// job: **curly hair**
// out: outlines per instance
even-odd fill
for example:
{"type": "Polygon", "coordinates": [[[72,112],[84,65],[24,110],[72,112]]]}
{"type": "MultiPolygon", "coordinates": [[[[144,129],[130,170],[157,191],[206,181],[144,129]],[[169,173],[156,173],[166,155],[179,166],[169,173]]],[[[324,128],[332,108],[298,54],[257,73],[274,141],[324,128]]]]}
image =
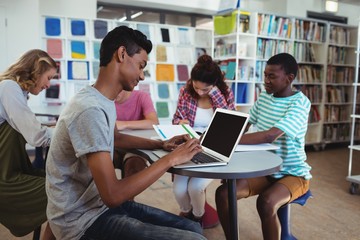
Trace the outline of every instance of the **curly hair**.
{"type": "Polygon", "coordinates": [[[35,87],[40,76],[47,71],[52,68],[56,68],[56,62],[49,56],[47,52],[39,49],[32,49],[23,54],[21,57],[6,70],[0,74],[0,81],[7,79],[13,80],[17,82],[23,90],[28,91],[32,88],[35,87]]]}
{"type": "Polygon", "coordinates": [[[210,85],[214,85],[218,87],[222,94],[227,98],[229,93],[228,92],[228,87],[225,82],[224,75],[216,62],[214,62],[211,56],[204,54],[198,58],[197,62],[194,66],[191,71],[191,78],[187,82],[185,87],[192,97],[197,98],[199,97],[192,85],[192,81],[199,81],[210,85]]]}

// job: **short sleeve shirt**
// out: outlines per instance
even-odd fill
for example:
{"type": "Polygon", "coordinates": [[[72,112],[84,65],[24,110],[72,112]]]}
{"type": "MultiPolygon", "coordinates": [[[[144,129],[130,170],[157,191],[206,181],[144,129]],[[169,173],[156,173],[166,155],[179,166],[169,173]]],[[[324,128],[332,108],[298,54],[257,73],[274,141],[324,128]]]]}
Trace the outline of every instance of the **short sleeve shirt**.
{"type": "Polygon", "coordinates": [[[283,163],[279,172],[273,174],[273,177],[280,178],[286,175],[300,176],[310,180],[311,176],[310,171],[311,167],[306,163],[305,142],[305,137],[308,126],[308,118],[311,104],[308,98],[301,92],[297,92],[292,96],[281,98],[277,98],[272,95],[265,92],[262,92],[252,108],[250,110],[250,117],[249,122],[257,127],[258,131],[264,131],[269,129],[275,127],[281,130],[285,133],[273,142],[273,144],[278,145],[280,149],[274,151],[283,159],[283,163]]]}
{"type": "Polygon", "coordinates": [[[109,152],[112,156],[114,145],[114,134],[116,115],[114,101],[109,100],[94,88],[90,86],[88,86],[75,95],[62,112],[58,121],[50,147],[46,167],[46,190],[48,197],[47,215],[52,229],[57,239],[79,239],[83,233],[107,208],[102,201],[87,164],[86,154],[101,151],[109,152]]]}
{"type": "Polygon", "coordinates": [[[117,116],[117,120],[122,121],[127,121],[140,120],[145,119],[145,116],[151,113],[156,113],[153,103],[149,94],[145,92],[139,91],[134,90],[131,94],[129,98],[123,103],[119,104],[120,103],[115,102],[117,116]]]}

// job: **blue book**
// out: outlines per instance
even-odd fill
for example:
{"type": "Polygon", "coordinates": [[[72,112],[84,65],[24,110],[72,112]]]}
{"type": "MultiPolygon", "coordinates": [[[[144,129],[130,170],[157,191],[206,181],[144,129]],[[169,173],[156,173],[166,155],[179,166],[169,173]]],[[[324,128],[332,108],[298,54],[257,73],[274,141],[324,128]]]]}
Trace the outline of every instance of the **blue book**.
{"type": "Polygon", "coordinates": [[[235,78],[235,74],[236,62],[230,61],[232,62],[228,62],[227,69],[225,76],[226,79],[230,80],[234,80],[235,78]]]}

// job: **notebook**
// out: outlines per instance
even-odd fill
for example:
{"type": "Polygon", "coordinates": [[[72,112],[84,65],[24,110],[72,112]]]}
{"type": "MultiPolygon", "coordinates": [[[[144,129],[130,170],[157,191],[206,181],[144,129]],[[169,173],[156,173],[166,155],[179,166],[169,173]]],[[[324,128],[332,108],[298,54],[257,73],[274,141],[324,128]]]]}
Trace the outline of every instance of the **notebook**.
{"type": "MultiPolygon", "coordinates": [[[[196,158],[198,154],[190,161],[180,165],[174,166],[174,168],[204,167],[224,165],[228,164],[235,149],[240,139],[244,132],[249,119],[249,115],[241,112],[217,108],[213,116],[209,125],[200,142],[203,150],[199,155],[205,155],[208,161],[204,162],[200,162],[196,158]]],[[[161,150],[152,151],[156,156],[161,157],[165,156],[168,152],[161,150]]]]}

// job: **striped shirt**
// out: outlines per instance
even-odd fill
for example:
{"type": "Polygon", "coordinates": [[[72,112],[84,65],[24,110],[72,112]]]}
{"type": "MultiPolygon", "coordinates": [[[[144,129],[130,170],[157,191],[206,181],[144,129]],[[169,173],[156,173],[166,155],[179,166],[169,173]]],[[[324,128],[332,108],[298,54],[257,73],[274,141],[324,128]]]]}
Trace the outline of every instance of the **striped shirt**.
{"type": "Polygon", "coordinates": [[[258,131],[264,131],[269,129],[275,127],[281,130],[285,133],[272,143],[280,147],[280,149],[274,152],[283,159],[283,163],[279,172],[273,174],[272,176],[276,178],[280,178],[286,175],[290,175],[303,177],[307,179],[313,178],[310,173],[311,167],[305,162],[307,158],[305,151],[305,136],[308,125],[308,117],[311,105],[309,99],[301,92],[297,92],[292,96],[281,98],[277,98],[272,95],[262,91],[259,98],[250,110],[250,123],[256,125],[258,131]]]}

